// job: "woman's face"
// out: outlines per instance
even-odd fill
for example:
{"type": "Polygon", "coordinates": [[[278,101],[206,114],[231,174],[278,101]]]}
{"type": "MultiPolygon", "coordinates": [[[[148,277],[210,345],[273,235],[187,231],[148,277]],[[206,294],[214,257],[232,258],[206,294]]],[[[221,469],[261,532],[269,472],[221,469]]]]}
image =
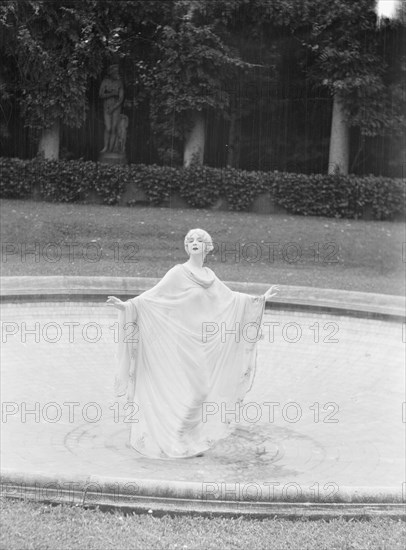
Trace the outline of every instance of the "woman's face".
{"type": "Polygon", "coordinates": [[[202,236],[196,233],[192,233],[187,237],[186,242],[187,251],[189,256],[196,255],[200,255],[204,258],[206,250],[205,243],[202,236]]]}

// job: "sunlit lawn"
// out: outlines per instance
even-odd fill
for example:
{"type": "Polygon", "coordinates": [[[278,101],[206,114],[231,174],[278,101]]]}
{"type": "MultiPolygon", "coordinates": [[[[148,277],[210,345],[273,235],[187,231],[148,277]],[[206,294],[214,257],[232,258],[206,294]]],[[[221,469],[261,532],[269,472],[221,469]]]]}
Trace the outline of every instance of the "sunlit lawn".
{"type": "Polygon", "coordinates": [[[329,522],[304,520],[292,521],[280,519],[254,520],[193,517],[188,516],[155,518],[148,515],[124,515],[118,512],[112,513],[66,506],[49,507],[44,504],[7,501],[2,508],[2,528],[0,538],[0,547],[9,550],[35,549],[64,550],[78,549],[83,550],[169,549],[184,550],[199,549],[312,550],[359,549],[404,550],[406,522],[381,518],[365,521],[336,519],[329,522]]]}
{"type": "Polygon", "coordinates": [[[406,240],[404,223],[399,223],[281,215],[268,216],[259,214],[204,210],[137,207],[114,207],[78,204],[56,204],[27,201],[4,200],[1,205],[2,275],[50,275],[137,276],[160,277],[173,265],[186,260],[183,244],[183,237],[190,228],[200,227],[208,231],[216,244],[215,252],[208,258],[208,265],[225,281],[245,281],[331,288],[403,295],[405,291],[404,262],[402,247],[406,240]],[[37,244],[37,258],[32,252],[37,244]]]}

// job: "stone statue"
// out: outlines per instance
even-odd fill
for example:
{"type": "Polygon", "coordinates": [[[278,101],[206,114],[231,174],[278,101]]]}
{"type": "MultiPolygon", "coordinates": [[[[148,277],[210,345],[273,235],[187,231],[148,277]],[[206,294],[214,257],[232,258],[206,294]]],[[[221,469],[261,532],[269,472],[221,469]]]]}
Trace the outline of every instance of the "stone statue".
{"type": "Polygon", "coordinates": [[[121,115],[121,110],[124,97],[124,90],[122,81],[119,72],[118,64],[114,64],[109,66],[106,77],[103,80],[100,87],[99,96],[103,100],[104,122],[105,126],[104,133],[104,146],[101,153],[112,152],[119,152],[119,146],[121,146],[120,152],[124,152],[122,142],[119,145],[119,132],[120,122],[122,116],[126,118],[128,127],[128,117],[121,115]]]}
{"type": "Polygon", "coordinates": [[[127,131],[129,120],[127,115],[122,114],[121,113],[120,118],[118,125],[117,140],[117,148],[119,153],[125,154],[125,150],[127,135],[127,131]]]}

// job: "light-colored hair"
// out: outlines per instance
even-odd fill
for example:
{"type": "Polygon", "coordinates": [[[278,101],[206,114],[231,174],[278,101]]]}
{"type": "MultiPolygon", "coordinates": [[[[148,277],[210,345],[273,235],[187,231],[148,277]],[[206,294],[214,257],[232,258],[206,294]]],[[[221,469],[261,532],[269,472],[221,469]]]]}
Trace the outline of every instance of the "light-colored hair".
{"type": "Polygon", "coordinates": [[[184,242],[184,246],[187,253],[188,253],[187,246],[187,241],[189,237],[193,234],[197,234],[198,236],[202,238],[202,239],[205,244],[205,255],[206,255],[211,251],[212,251],[214,247],[213,245],[211,236],[204,230],[199,228],[195,228],[197,229],[193,229],[189,230],[185,237],[184,242]]]}

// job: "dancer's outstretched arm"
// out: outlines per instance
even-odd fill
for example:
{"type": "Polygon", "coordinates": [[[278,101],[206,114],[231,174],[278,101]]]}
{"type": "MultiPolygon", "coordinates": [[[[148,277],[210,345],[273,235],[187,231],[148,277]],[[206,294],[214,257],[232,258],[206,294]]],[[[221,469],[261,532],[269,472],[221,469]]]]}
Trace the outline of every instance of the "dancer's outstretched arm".
{"type": "Polygon", "coordinates": [[[265,299],[265,301],[269,300],[274,296],[276,296],[280,289],[278,285],[272,285],[264,295],[265,299]]]}
{"type": "Polygon", "coordinates": [[[114,296],[108,296],[108,298],[106,302],[106,305],[115,307],[116,308],[120,310],[124,310],[125,308],[125,303],[121,300],[118,298],[114,296]]]}
{"type": "MultiPolygon", "coordinates": [[[[181,269],[180,265],[176,265],[167,272],[158,283],[148,290],[143,291],[139,296],[144,296],[147,298],[151,296],[151,295],[157,297],[161,291],[165,294],[171,294],[173,288],[176,284],[179,277],[178,270],[181,269]]],[[[131,299],[124,302],[118,298],[114,296],[108,296],[106,303],[106,305],[114,307],[120,310],[125,310],[125,304],[129,302],[131,299]]]]}

